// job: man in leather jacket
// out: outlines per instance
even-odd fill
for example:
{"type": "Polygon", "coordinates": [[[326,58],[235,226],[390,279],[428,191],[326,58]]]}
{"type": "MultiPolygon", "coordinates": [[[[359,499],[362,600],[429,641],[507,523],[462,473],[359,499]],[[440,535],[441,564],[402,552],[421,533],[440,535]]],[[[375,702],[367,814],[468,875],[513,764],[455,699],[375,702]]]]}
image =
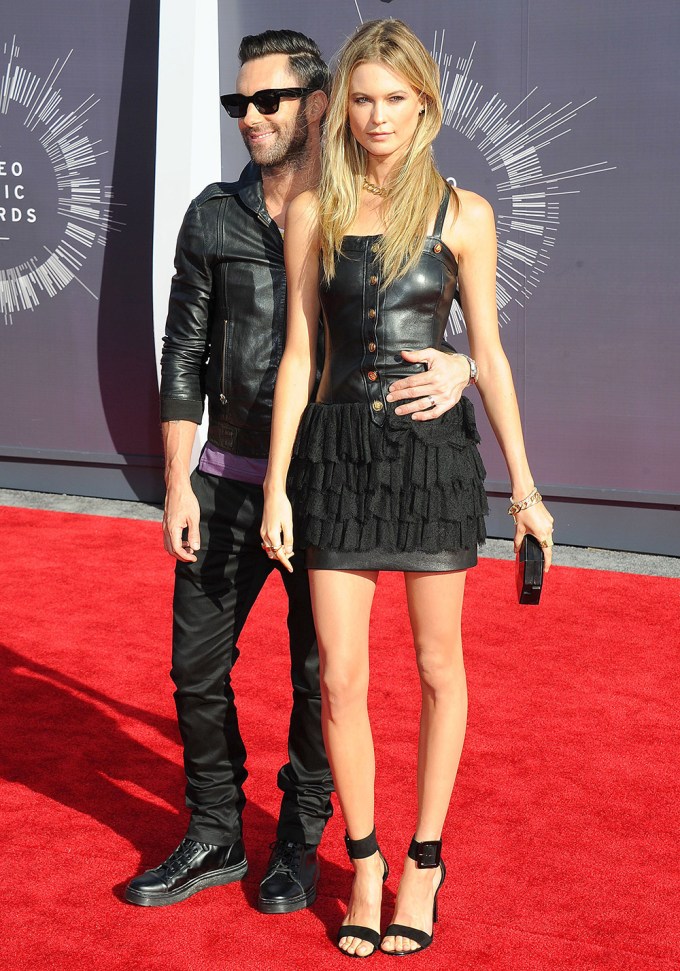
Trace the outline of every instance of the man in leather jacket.
{"type": "MultiPolygon", "coordinates": [[[[190,204],[179,235],[162,359],[161,416],[166,465],[165,549],[177,559],[173,608],[173,680],[187,781],[186,802],[192,814],[187,835],[164,862],[130,881],[125,900],[143,906],[164,906],[183,900],[202,889],[239,880],[248,872],[241,825],[246,752],[239,730],[230,673],[238,656],[237,641],[249,612],[270,571],[279,566],[262,552],[259,533],[275,380],[285,341],[286,293],[282,235],[287,206],[294,197],[318,182],[321,128],[330,76],[316,44],[296,31],[280,30],[243,38],[236,94],[222,99],[229,113],[238,117],[240,131],[252,160],[236,183],[210,185],[190,204]],[[209,414],[208,440],[196,471],[189,475],[192,447],[207,395],[209,414]]],[[[289,601],[288,621],[293,699],[288,742],[289,760],[277,776],[283,794],[277,831],[267,871],[260,885],[258,908],[265,913],[286,913],[307,907],[315,900],[319,871],[317,848],[331,809],[332,781],[321,736],[318,655],[306,572],[301,561],[294,572],[280,571],[289,601]]],[[[440,404],[437,414],[456,403],[468,376],[466,359],[431,349],[408,357],[428,363],[432,391],[440,404]]],[[[431,407],[421,399],[406,403],[407,412],[431,407]]],[[[409,379],[398,383],[401,397],[408,398],[409,379]]]]}

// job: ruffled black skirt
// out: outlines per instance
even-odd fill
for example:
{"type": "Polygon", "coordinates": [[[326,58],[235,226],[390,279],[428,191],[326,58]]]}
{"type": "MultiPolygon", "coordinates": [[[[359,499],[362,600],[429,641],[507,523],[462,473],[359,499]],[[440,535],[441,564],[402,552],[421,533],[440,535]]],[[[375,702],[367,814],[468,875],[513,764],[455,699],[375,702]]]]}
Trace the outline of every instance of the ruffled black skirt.
{"type": "Polygon", "coordinates": [[[465,397],[441,418],[417,423],[408,416],[397,416],[391,407],[382,426],[373,423],[367,402],[308,405],[302,417],[293,452],[289,478],[289,493],[295,513],[296,546],[305,548],[308,568],[434,572],[465,569],[477,563],[477,546],[486,540],[484,516],[489,512],[483,484],[486,473],[477,446],[479,440],[472,403],[465,397]]]}

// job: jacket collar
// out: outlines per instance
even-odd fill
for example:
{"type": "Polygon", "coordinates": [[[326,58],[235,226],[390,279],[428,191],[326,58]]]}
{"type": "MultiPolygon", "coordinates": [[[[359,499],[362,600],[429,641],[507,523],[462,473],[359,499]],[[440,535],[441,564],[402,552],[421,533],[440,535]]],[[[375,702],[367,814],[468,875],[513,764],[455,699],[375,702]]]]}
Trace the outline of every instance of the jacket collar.
{"type": "Polygon", "coordinates": [[[246,165],[234,187],[234,194],[238,195],[242,202],[260,219],[268,224],[272,221],[265,205],[261,171],[260,167],[251,161],[246,165]]]}

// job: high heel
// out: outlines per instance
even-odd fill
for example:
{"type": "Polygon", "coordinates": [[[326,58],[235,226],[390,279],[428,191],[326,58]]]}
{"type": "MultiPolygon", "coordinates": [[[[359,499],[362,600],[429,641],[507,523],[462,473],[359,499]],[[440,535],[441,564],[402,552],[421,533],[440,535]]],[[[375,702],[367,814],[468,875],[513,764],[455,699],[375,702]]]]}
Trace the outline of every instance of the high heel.
{"type": "MultiPolygon", "coordinates": [[[[339,928],[337,938],[338,949],[347,956],[358,958],[367,958],[373,956],[379,948],[381,940],[380,932],[366,926],[345,924],[339,928]],[[373,945],[373,949],[369,954],[363,955],[355,953],[351,954],[344,949],[339,947],[340,941],[346,937],[357,937],[369,944],[373,945]]],[[[364,859],[378,853],[383,864],[384,869],[383,876],[383,883],[387,880],[389,873],[389,866],[379,848],[374,827],[373,831],[366,837],[360,840],[351,840],[345,832],[345,843],[350,860],[364,859]]]]}
{"type": "MultiPolygon", "coordinates": [[[[441,857],[442,840],[418,842],[414,837],[411,842],[407,855],[415,862],[418,869],[426,868],[430,869],[441,868],[441,879],[434,894],[433,907],[433,925],[438,921],[438,903],[437,898],[446,877],[446,869],[441,857]]],[[[432,944],[434,935],[434,925],[432,934],[427,934],[419,929],[400,924],[390,924],[387,928],[383,937],[400,936],[405,937],[415,942],[420,947],[407,951],[385,950],[381,947],[382,953],[395,956],[406,956],[418,953],[432,944]]]]}

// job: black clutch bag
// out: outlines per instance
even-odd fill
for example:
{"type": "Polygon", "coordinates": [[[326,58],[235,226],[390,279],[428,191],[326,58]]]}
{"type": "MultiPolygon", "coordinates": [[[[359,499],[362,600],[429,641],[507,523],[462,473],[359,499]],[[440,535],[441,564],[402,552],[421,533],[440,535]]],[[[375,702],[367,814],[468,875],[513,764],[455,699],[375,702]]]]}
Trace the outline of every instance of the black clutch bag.
{"type": "Polygon", "coordinates": [[[544,566],[543,552],[539,542],[533,535],[525,534],[516,558],[516,579],[519,604],[539,604],[543,582],[544,566]]]}

